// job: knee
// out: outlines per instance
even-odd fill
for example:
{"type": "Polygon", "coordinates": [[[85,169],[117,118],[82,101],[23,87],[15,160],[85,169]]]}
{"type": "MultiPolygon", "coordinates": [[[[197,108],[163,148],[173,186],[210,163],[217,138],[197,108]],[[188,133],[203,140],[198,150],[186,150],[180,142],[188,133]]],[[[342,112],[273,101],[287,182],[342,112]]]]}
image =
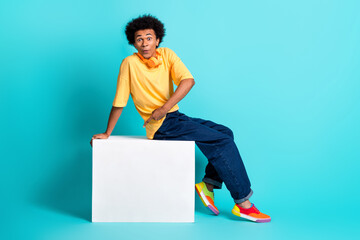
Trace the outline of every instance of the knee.
{"type": "Polygon", "coordinates": [[[234,139],[234,135],[232,130],[230,128],[226,127],[225,128],[225,134],[227,135],[232,139],[234,139]]]}
{"type": "Polygon", "coordinates": [[[223,134],[223,138],[222,141],[226,144],[235,144],[233,137],[227,134],[225,134],[224,136],[223,134]]]}

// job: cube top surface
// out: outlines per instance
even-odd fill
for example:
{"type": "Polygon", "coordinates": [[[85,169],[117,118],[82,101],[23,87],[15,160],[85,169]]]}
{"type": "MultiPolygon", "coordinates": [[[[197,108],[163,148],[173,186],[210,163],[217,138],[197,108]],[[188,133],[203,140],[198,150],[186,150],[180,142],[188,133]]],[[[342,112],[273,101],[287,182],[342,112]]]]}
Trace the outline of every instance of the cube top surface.
{"type": "Polygon", "coordinates": [[[109,136],[109,138],[107,139],[94,139],[92,140],[97,142],[100,141],[132,141],[149,142],[160,142],[158,141],[165,142],[195,142],[193,141],[175,140],[151,140],[149,139],[145,136],[109,136]]]}

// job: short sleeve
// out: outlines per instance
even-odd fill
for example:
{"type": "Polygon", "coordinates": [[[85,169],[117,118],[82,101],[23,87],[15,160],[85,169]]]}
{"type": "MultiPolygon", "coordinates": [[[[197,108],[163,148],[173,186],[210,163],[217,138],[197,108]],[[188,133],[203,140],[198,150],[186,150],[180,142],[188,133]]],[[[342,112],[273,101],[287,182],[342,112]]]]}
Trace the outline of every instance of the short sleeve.
{"type": "Polygon", "coordinates": [[[124,59],[120,67],[119,75],[118,75],[116,92],[113,104],[114,107],[125,107],[127,103],[130,93],[130,72],[128,60],[124,59]]]}
{"type": "Polygon", "coordinates": [[[170,49],[167,49],[169,53],[169,59],[171,66],[171,76],[173,80],[175,85],[178,86],[183,79],[193,78],[192,74],[190,72],[186,67],[179,57],[170,49]]]}

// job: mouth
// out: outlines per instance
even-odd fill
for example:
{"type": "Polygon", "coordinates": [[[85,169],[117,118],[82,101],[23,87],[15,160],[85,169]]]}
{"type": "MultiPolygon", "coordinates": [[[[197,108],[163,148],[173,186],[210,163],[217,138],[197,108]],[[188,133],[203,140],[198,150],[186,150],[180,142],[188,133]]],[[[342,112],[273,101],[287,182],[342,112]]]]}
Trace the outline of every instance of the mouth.
{"type": "Polygon", "coordinates": [[[150,52],[149,50],[143,50],[143,53],[146,54],[150,52]]]}

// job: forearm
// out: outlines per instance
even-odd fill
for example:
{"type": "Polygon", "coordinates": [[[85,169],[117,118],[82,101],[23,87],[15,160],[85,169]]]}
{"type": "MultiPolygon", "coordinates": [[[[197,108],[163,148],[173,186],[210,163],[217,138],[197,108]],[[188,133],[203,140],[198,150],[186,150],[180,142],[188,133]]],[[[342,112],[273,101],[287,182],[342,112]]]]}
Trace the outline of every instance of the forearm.
{"type": "Polygon", "coordinates": [[[194,79],[190,78],[188,79],[186,79],[182,80],[174,93],[163,106],[162,108],[167,112],[181,100],[186,96],[195,83],[194,79]]]}
{"type": "Polygon", "coordinates": [[[123,109],[123,107],[112,107],[109,117],[107,128],[107,129],[105,133],[109,135],[110,136],[121,114],[123,109]]]}

